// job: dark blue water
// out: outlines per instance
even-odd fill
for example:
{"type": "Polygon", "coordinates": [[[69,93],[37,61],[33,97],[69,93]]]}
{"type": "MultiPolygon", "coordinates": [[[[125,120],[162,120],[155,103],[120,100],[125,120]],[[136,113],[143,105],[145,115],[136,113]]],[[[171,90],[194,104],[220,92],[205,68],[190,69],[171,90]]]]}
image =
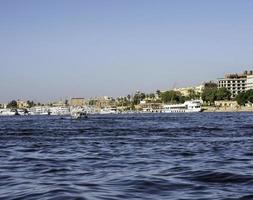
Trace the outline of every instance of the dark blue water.
{"type": "Polygon", "coordinates": [[[186,200],[195,199],[207,200],[226,199],[234,200],[238,199],[243,200],[253,199],[253,113],[200,113],[196,114],[177,114],[95,115],[86,120],[73,120],[56,117],[0,117],[0,199],[41,199],[45,200],[50,199],[105,199],[109,200],[118,199],[150,199],[155,200],[182,199],[186,200]]]}

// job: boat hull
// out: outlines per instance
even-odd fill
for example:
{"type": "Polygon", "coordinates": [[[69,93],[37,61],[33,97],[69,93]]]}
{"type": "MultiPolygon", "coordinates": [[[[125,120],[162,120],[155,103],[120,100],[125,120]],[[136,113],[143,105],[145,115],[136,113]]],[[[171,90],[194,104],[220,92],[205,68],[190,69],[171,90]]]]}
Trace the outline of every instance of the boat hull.
{"type": "Polygon", "coordinates": [[[181,110],[164,110],[161,112],[166,113],[191,113],[202,112],[202,109],[195,109],[191,110],[183,109],[181,110]]]}

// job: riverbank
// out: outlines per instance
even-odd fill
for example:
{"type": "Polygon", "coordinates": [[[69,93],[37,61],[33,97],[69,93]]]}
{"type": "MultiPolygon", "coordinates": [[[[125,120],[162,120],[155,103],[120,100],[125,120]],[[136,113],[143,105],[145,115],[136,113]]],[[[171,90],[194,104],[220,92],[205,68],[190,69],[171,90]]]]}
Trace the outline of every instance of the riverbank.
{"type": "Polygon", "coordinates": [[[203,112],[253,112],[253,107],[248,107],[244,106],[240,107],[219,107],[209,106],[207,107],[203,107],[204,111],[203,109],[203,112]]]}

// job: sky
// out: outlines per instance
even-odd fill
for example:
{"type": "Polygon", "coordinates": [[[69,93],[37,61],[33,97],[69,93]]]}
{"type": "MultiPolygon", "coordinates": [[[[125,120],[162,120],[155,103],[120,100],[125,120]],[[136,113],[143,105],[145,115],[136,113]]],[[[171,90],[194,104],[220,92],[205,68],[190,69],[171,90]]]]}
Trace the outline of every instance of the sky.
{"type": "Polygon", "coordinates": [[[13,99],[20,99],[44,102],[72,97],[123,96],[139,90],[146,92],[198,85],[205,81],[215,80],[227,73],[240,72],[253,69],[253,0],[214,0],[210,1],[198,0],[89,0],[43,0],[39,1],[29,0],[0,0],[0,102],[7,102],[13,99]]]}

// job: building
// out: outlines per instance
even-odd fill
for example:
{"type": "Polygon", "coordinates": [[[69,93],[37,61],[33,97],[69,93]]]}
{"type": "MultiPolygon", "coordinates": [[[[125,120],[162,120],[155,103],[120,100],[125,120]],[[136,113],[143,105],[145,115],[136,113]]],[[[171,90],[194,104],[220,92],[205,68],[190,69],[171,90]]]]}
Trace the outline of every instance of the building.
{"type": "Polygon", "coordinates": [[[229,108],[237,108],[239,106],[237,102],[235,101],[221,100],[219,101],[215,101],[215,105],[216,107],[229,108]]]}
{"type": "Polygon", "coordinates": [[[96,102],[96,107],[99,108],[114,107],[118,106],[117,105],[116,100],[114,98],[106,96],[105,96],[101,98],[98,98],[96,102]]]}
{"type": "Polygon", "coordinates": [[[63,107],[67,106],[68,101],[66,100],[61,100],[57,101],[50,104],[54,107],[63,107]]]}
{"type": "Polygon", "coordinates": [[[18,100],[17,103],[17,108],[22,109],[28,108],[29,106],[29,104],[25,101],[18,100]]]}
{"type": "Polygon", "coordinates": [[[174,91],[178,91],[179,92],[184,96],[189,96],[191,91],[193,91],[197,94],[201,94],[203,92],[204,86],[205,85],[198,85],[200,86],[192,87],[178,88],[174,89],[174,91]]]}
{"type": "Polygon", "coordinates": [[[140,101],[142,102],[138,105],[137,110],[139,110],[145,112],[161,112],[162,110],[162,108],[163,104],[161,103],[148,103],[144,101],[140,101]]]}
{"type": "Polygon", "coordinates": [[[76,107],[81,107],[86,105],[86,102],[84,98],[72,98],[70,102],[70,105],[76,107]]]}
{"type": "Polygon", "coordinates": [[[250,75],[246,70],[243,74],[228,74],[223,78],[219,78],[218,81],[218,88],[223,88],[223,87],[228,89],[231,93],[231,98],[233,98],[239,94],[239,93],[244,92],[245,92],[246,88],[246,84],[247,76],[250,75]]]}
{"type": "Polygon", "coordinates": [[[175,88],[174,91],[179,92],[184,96],[189,96],[189,90],[193,89],[191,88],[193,87],[188,87],[184,88],[175,88]]]}
{"type": "Polygon", "coordinates": [[[203,89],[217,89],[218,88],[218,84],[212,81],[208,81],[210,82],[204,82],[203,87],[203,89]]]}
{"type": "Polygon", "coordinates": [[[246,90],[248,90],[253,89],[253,71],[250,71],[248,76],[247,74],[246,85],[246,90]]]}

